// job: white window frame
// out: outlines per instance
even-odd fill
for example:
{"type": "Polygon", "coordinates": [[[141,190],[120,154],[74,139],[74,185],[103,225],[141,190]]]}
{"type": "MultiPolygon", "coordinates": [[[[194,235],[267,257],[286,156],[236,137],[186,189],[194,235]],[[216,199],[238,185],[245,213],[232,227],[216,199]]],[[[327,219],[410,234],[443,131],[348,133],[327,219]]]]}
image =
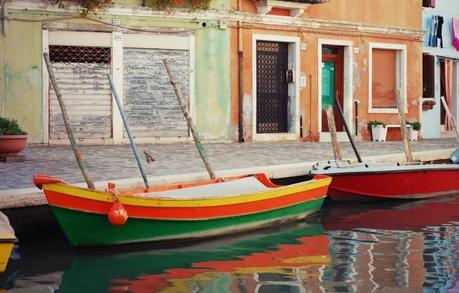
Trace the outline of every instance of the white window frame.
{"type": "Polygon", "coordinates": [[[372,103],[373,96],[372,89],[372,77],[373,49],[381,49],[396,50],[396,87],[400,90],[400,94],[404,105],[405,114],[407,111],[407,49],[406,45],[399,44],[381,43],[370,42],[369,45],[368,56],[369,54],[368,71],[369,76],[368,87],[368,113],[398,113],[397,108],[373,108],[372,103]]]}
{"type": "Polygon", "coordinates": [[[299,117],[300,97],[300,38],[296,37],[262,34],[253,34],[252,37],[252,139],[255,141],[291,140],[295,140],[299,138],[300,132],[300,121],[299,117]],[[289,95],[294,107],[290,122],[291,126],[288,133],[257,133],[256,128],[256,116],[257,110],[256,106],[257,96],[257,76],[256,71],[257,67],[256,56],[257,56],[256,45],[257,41],[265,41],[284,42],[289,43],[288,69],[294,69],[294,78],[295,82],[289,85],[289,95]]]}

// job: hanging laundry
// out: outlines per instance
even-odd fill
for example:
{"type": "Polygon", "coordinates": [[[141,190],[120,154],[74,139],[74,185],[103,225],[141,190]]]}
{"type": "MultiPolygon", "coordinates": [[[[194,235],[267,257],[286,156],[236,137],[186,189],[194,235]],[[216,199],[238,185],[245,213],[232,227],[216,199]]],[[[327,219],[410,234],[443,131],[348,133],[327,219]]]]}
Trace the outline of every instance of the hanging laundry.
{"type": "Polygon", "coordinates": [[[438,16],[434,15],[432,17],[430,30],[429,39],[429,43],[428,41],[429,46],[436,47],[437,45],[437,40],[438,22],[438,16]]]}
{"type": "MultiPolygon", "coordinates": [[[[437,38],[440,42],[440,47],[443,48],[443,43],[442,30],[442,26],[444,22],[444,18],[442,16],[438,16],[438,20],[437,33],[437,38]]],[[[437,42],[438,44],[438,41],[437,42]]]]}
{"type": "Polygon", "coordinates": [[[452,27],[453,41],[453,45],[456,50],[459,51],[459,19],[457,19],[453,17],[452,20],[452,27]]]}

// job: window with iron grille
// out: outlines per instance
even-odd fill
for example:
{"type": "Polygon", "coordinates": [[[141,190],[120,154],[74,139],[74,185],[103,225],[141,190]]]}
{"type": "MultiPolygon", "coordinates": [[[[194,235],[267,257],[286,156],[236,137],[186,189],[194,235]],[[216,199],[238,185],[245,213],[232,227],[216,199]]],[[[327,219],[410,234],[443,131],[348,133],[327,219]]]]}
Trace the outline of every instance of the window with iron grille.
{"type": "Polygon", "coordinates": [[[56,63],[88,63],[111,64],[111,48],[107,47],[76,46],[72,46],[50,45],[49,48],[49,53],[51,62],[56,63]]]}

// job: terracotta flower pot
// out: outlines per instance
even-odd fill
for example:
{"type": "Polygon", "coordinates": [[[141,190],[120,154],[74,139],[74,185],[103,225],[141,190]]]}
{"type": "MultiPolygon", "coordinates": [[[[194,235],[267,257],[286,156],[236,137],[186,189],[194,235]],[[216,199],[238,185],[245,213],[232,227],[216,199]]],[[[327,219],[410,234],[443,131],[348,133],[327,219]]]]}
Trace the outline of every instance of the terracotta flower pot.
{"type": "Polygon", "coordinates": [[[27,139],[27,135],[0,135],[0,154],[14,154],[18,153],[24,149],[26,145],[27,139]]]}

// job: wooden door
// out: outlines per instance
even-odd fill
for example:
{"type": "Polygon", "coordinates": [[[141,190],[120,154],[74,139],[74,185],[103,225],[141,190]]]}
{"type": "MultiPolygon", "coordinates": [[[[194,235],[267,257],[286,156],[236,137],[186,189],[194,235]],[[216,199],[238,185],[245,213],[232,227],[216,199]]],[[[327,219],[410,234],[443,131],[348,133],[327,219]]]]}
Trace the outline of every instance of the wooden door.
{"type": "Polygon", "coordinates": [[[343,56],[344,52],[343,47],[335,46],[324,46],[322,50],[322,94],[321,98],[322,106],[322,132],[329,132],[327,118],[324,110],[326,106],[330,105],[333,109],[336,126],[337,131],[343,131],[343,121],[335,104],[335,96],[337,98],[343,108],[343,56]]]}

